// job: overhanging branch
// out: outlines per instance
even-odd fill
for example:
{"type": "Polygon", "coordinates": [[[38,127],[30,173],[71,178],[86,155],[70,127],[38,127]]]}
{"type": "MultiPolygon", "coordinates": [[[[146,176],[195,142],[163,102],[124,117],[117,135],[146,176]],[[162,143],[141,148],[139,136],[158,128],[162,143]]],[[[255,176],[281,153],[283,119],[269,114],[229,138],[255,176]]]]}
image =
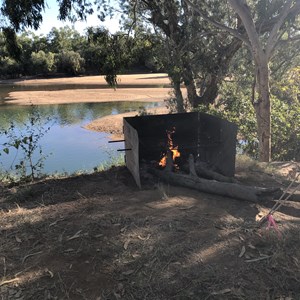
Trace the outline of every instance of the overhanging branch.
{"type": "Polygon", "coordinates": [[[249,41],[245,36],[241,34],[236,30],[232,28],[218,22],[204,14],[198,7],[189,0],[184,0],[191,8],[199,14],[202,18],[218,28],[229,33],[233,36],[241,40],[246,44],[249,46],[249,41]]]}

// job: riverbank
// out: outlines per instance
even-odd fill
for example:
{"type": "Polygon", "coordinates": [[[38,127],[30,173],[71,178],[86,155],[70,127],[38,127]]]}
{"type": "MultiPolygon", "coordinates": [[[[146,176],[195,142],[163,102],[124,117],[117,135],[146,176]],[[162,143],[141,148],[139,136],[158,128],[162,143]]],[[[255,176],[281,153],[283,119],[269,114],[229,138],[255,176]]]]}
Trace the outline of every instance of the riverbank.
{"type": "MultiPolygon", "coordinates": [[[[113,115],[106,116],[95,120],[83,127],[86,128],[86,129],[99,132],[105,132],[110,134],[110,138],[114,140],[123,139],[123,118],[126,117],[132,117],[138,115],[137,111],[134,112],[130,112],[121,114],[113,115]]],[[[147,111],[148,114],[166,114],[168,113],[168,109],[164,106],[161,107],[149,109],[147,111]]]]}
{"type": "MultiPolygon", "coordinates": [[[[24,87],[24,90],[11,91],[5,99],[7,103],[17,105],[49,105],[75,103],[87,103],[108,102],[127,101],[150,102],[160,102],[162,107],[152,109],[147,113],[156,114],[168,113],[163,101],[169,98],[172,92],[170,80],[166,74],[160,73],[158,74],[142,74],[118,75],[118,88],[114,89],[107,86],[104,76],[90,76],[66,78],[34,79],[2,80],[0,84],[5,85],[12,85],[24,87]],[[37,90],[25,90],[30,87],[45,87],[45,89],[37,90]],[[59,88],[51,90],[54,87],[59,88]]],[[[113,138],[122,138],[122,125],[123,117],[138,115],[137,111],[124,114],[116,115],[110,115],[93,121],[85,126],[86,129],[95,131],[111,133],[113,138]]]]}
{"type": "Polygon", "coordinates": [[[6,103],[17,105],[46,105],[74,103],[87,103],[121,101],[159,102],[168,97],[171,91],[171,84],[167,75],[162,73],[157,74],[118,75],[118,85],[115,89],[108,86],[103,76],[92,76],[61,78],[37,79],[28,79],[4,80],[0,81],[1,86],[16,86],[16,90],[9,92],[5,100],[6,103]],[[18,88],[22,88],[20,91],[18,88]]]}
{"type": "MultiPolygon", "coordinates": [[[[74,77],[52,78],[38,78],[26,77],[18,79],[0,80],[0,84],[6,85],[9,84],[25,86],[36,85],[72,85],[76,84],[89,85],[98,85],[101,87],[108,87],[107,83],[103,75],[98,75],[96,76],[82,76],[74,77]]],[[[138,86],[167,87],[171,87],[171,84],[167,74],[165,73],[150,73],[146,74],[132,74],[118,75],[117,79],[119,87],[130,86],[138,86]]]]}

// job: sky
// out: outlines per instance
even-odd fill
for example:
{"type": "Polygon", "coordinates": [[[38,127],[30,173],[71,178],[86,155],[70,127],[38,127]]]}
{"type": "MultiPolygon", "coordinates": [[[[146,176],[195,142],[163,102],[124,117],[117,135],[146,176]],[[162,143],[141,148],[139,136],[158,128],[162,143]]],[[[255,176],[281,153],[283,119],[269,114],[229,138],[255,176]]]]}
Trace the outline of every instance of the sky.
{"type": "Polygon", "coordinates": [[[58,6],[55,0],[47,0],[47,5],[48,7],[43,14],[43,21],[40,27],[37,31],[30,29],[32,31],[37,35],[41,34],[46,35],[50,32],[53,27],[59,28],[67,25],[71,27],[74,26],[74,28],[82,34],[83,34],[86,27],[93,26],[99,26],[101,25],[108,28],[111,33],[115,33],[119,28],[119,21],[117,18],[111,19],[107,18],[105,22],[101,22],[97,17],[97,12],[87,17],[87,21],[79,21],[73,24],[73,23],[67,21],[65,22],[59,21],[57,17],[58,15],[58,6]]]}

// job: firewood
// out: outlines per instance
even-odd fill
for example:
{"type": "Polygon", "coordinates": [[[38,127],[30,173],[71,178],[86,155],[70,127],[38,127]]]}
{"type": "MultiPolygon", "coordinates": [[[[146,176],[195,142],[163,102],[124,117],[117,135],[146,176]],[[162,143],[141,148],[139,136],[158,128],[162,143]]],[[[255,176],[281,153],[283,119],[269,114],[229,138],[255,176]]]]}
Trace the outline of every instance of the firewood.
{"type": "MultiPolygon", "coordinates": [[[[194,164],[193,168],[195,171],[195,175],[207,179],[211,179],[222,182],[237,183],[238,181],[234,178],[225,176],[211,169],[209,169],[209,166],[204,162],[197,160],[194,164]]],[[[191,164],[192,160],[194,160],[192,155],[189,155],[188,166],[187,164],[182,167],[183,171],[190,172],[191,175],[191,164]]]]}
{"type": "Polygon", "coordinates": [[[160,170],[152,168],[148,171],[158,177],[164,181],[171,184],[194,189],[198,190],[202,192],[219,195],[252,202],[258,202],[268,197],[271,197],[280,189],[276,188],[267,188],[253,187],[235,183],[220,182],[213,180],[209,180],[197,177],[198,176],[183,174],[178,172],[174,172],[166,170],[160,170]]]}

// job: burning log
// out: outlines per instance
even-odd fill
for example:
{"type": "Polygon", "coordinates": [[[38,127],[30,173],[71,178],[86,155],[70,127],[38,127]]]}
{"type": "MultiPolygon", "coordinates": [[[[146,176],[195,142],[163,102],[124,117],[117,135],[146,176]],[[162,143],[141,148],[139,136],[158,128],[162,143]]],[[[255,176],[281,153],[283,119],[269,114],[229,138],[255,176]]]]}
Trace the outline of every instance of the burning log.
{"type": "Polygon", "coordinates": [[[266,188],[254,187],[246,186],[241,184],[225,182],[221,182],[213,180],[208,180],[197,176],[194,161],[193,156],[190,156],[189,162],[190,170],[190,174],[184,174],[177,172],[173,172],[169,169],[160,170],[156,169],[149,169],[149,172],[153,174],[168,183],[198,190],[202,192],[219,195],[252,202],[259,202],[259,201],[273,196],[277,192],[279,191],[279,188],[266,188]]]}

